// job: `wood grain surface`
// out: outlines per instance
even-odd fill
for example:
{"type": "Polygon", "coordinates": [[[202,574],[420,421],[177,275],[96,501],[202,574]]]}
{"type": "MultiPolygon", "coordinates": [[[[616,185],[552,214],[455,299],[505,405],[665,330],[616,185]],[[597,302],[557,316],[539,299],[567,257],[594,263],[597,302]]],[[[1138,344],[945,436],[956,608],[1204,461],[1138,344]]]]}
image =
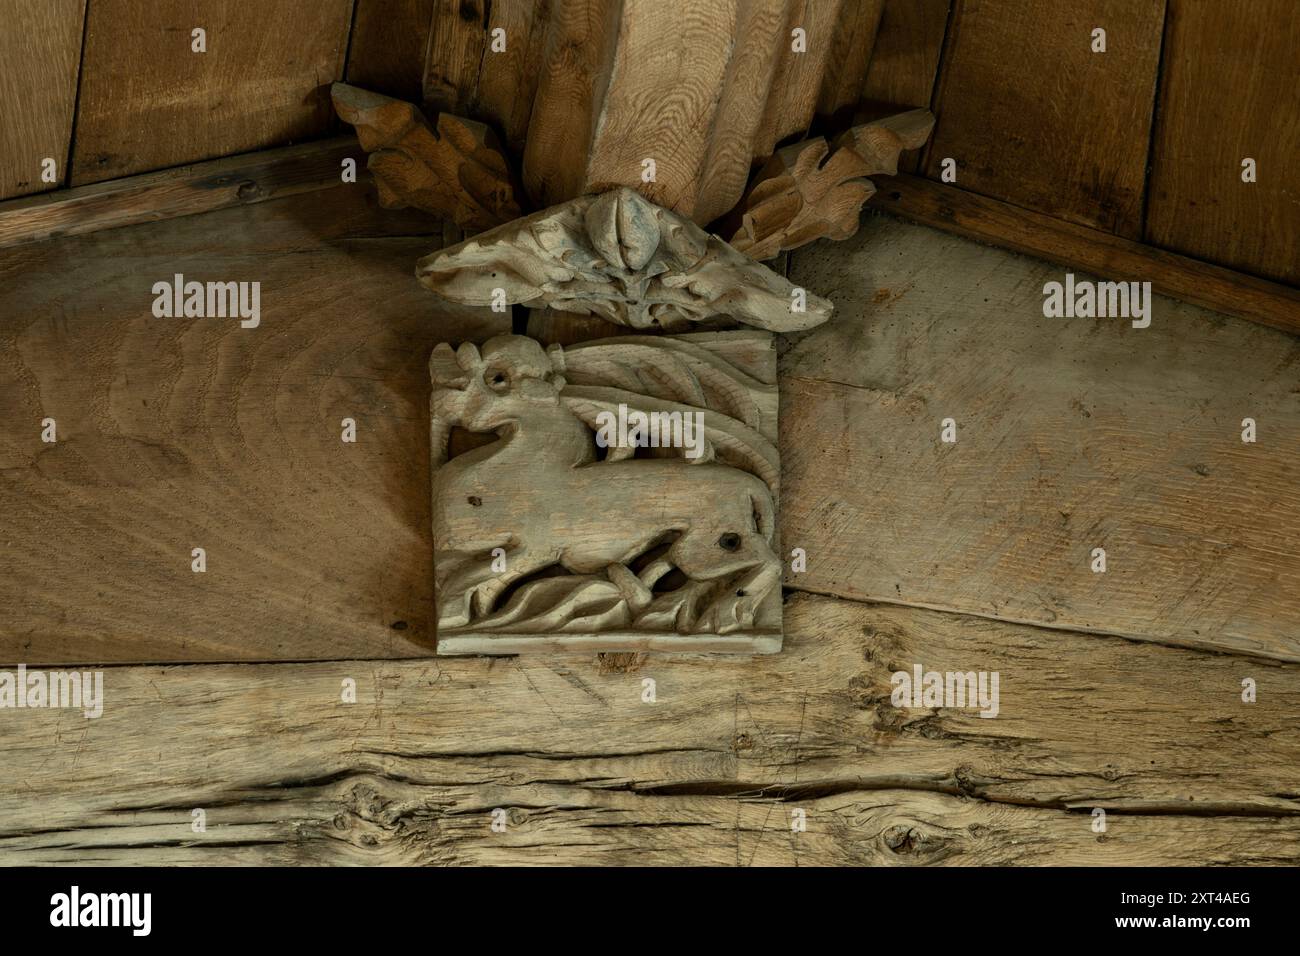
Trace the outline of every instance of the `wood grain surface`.
{"type": "Polygon", "coordinates": [[[93,721],[67,711],[0,710],[7,765],[23,786],[0,790],[0,861],[7,863],[515,864],[902,865],[970,864],[1127,865],[1292,864],[1300,861],[1296,667],[907,609],[796,595],[786,607],[787,641],[782,654],[749,660],[698,656],[602,658],[574,657],[108,669],[103,716],[93,721]],[[918,663],[937,670],[998,670],[1002,710],[994,720],[956,709],[902,710],[890,704],[891,673],[918,663]],[[1257,704],[1240,702],[1240,680],[1253,674],[1261,690],[1257,704]],[[1107,832],[1092,832],[1093,808],[1107,810],[1107,832]],[[342,681],[356,681],[356,704],[341,703],[342,681]],[[191,831],[194,808],[205,809],[207,832],[191,831]],[[492,811],[506,810],[506,831],[492,831],[492,811]],[[791,831],[796,808],[806,812],[807,832],[791,831]],[[656,701],[642,701],[646,679],[655,681],[656,701]]]}
{"type": "Polygon", "coordinates": [[[956,159],[958,186],[1061,218],[1132,238],[1140,237],[1143,189],[1162,32],[1164,0],[1080,0],[1066,5],[1049,0],[1013,3],[1002,0],[956,0],[933,109],[939,121],[926,161],[926,175],[938,180],[944,158],[956,159]],[[1106,29],[1106,53],[1092,53],[1092,30],[1106,29]]]}
{"type": "Polygon", "coordinates": [[[18,247],[0,253],[0,506],[6,517],[0,548],[0,659],[143,660],[288,659],[429,654],[431,646],[432,578],[428,490],[428,355],[435,343],[509,331],[509,316],[439,304],[413,277],[416,259],[443,244],[441,226],[424,215],[380,211],[369,183],[192,217],[18,247]],[[188,280],[261,282],[261,324],[246,329],[234,318],[155,318],[152,286],[179,273],[188,280]],[[190,570],[194,547],[206,548],[207,572],[190,570]],[[57,443],[40,441],[45,417],[57,421],[57,443]],[[357,442],[341,442],[343,418],[356,420],[357,442]]]}
{"type": "Polygon", "coordinates": [[[126,0],[93,0],[88,9],[71,184],[78,185],[321,136],[333,127],[328,87],[342,77],[351,20],[352,0],[318,0],[308,5],[290,0],[265,0],[252,4],[229,0],[158,0],[144,4],[126,0]],[[207,31],[207,52],[193,52],[191,34],[196,27],[207,31]]]}
{"type": "Polygon", "coordinates": [[[0,122],[0,199],[51,190],[66,182],[69,146],[73,122],[86,0],[10,0],[3,8],[4,25],[0,37],[0,100],[5,114],[0,122]],[[44,159],[55,160],[54,182],[42,180],[44,159]]]}
{"type": "Polygon", "coordinates": [[[444,11],[446,7],[435,0],[356,0],[346,71],[348,83],[419,105],[422,101],[426,59],[430,31],[435,10],[444,11]]]}
{"type": "Polygon", "coordinates": [[[1146,239],[1153,244],[1294,285],[1300,285],[1300,82],[1297,75],[1297,52],[1300,48],[1300,14],[1289,0],[1254,0],[1225,4],[1170,0],[1157,123],[1152,148],[1146,239]],[[1256,182],[1242,182],[1242,160],[1249,157],[1256,161],[1256,182]]]}
{"type": "Polygon", "coordinates": [[[868,221],[854,239],[792,253],[790,279],[836,302],[832,321],[792,344],[782,361],[783,541],[808,548],[808,571],[787,584],[850,597],[944,608],[1059,627],[1300,661],[1300,339],[1156,296],[1148,329],[1132,328],[1128,320],[1043,318],[1043,284],[1064,279],[1067,270],[882,217],[868,221]],[[1245,417],[1257,421],[1258,443],[1240,440],[1245,417]],[[1091,551],[1107,550],[1107,572],[1091,572],[1091,551]],[[941,422],[956,422],[957,443],[940,443],[941,422]]]}
{"type": "Polygon", "coordinates": [[[1094,272],[1113,280],[1150,281],[1156,291],[1203,307],[1293,333],[1300,332],[1300,290],[1072,223],[920,177],[901,175],[880,182],[880,189],[870,200],[871,207],[970,239],[974,239],[1061,264],[1094,272]]]}

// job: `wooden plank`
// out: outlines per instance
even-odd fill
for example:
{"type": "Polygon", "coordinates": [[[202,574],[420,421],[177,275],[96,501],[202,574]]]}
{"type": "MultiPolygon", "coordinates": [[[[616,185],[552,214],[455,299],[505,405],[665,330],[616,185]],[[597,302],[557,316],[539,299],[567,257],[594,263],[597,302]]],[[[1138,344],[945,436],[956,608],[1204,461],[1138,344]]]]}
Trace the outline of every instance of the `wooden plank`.
{"type": "Polygon", "coordinates": [[[428,356],[435,342],[509,331],[509,316],[441,304],[415,282],[414,262],[441,244],[441,226],[424,215],[379,211],[372,186],[360,184],[271,202],[6,250],[0,259],[0,511],[6,515],[0,562],[0,656],[13,660],[189,660],[428,655],[431,651],[432,579],[428,489],[428,356]],[[193,281],[258,281],[261,323],[245,329],[236,318],[155,318],[153,285],[178,273],[193,281]],[[194,547],[206,548],[206,573],[190,570],[194,547]],[[40,441],[45,418],[57,421],[56,444],[40,441]],[[357,442],[341,442],[343,418],[356,421],[357,442]]]}
{"type": "Polygon", "coordinates": [[[1296,667],[907,609],[795,595],[787,606],[788,648],[780,655],[750,660],[692,656],[536,659],[118,668],[105,672],[103,715],[95,720],[54,710],[0,710],[8,767],[25,785],[0,792],[0,859],[5,863],[203,863],[1074,864],[1272,864],[1300,862],[1300,754],[1293,729],[1300,707],[1296,667]],[[890,705],[891,674],[919,662],[929,669],[999,671],[1000,711],[994,720],[957,708],[899,710],[890,705]],[[1253,706],[1240,702],[1240,676],[1256,675],[1261,695],[1253,706]],[[1105,836],[1092,832],[1094,806],[1108,810],[1105,836]],[[339,701],[344,678],[356,680],[357,704],[339,701]],[[807,832],[791,833],[792,810],[806,811],[807,832]],[[504,834],[489,827],[495,808],[508,810],[504,834]],[[194,808],[206,809],[206,833],[191,830],[194,808]],[[646,678],[655,680],[655,703],[641,700],[646,678]]]}
{"type": "Polygon", "coordinates": [[[28,242],[74,235],[205,212],[339,186],[343,159],[353,158],[364,171],[364,154],[352,135],[274,150],[242,155],[80,187],[0,204],[0,248],[28,242]]]}
{"type": "Polygon", "coordinates": [[[1300,286],[1300,179],[1295,158],[1300,154],[1300,85],[1295,71],[1300,41],[1300,21],[1294,4],[1285,0],[1255,0],[1233,4],[1209,4],[1170,0],[1156,128],[1152,148],[1146,238],[1159,246],[1300,286]],[[1256,160],[1256,183],[1242,182],[1242,161],[1247,157],[1256,160]]]}
{"type": "Polygon", "coordinates": [[[0,199],[53,189],[65,181],[76,92],[86,0],[16,0],[5,5],[5,28],[0,34],[0,103],[4,103],[5,117],[0,126],[0,199]],[[54,160],[54,182],[43,181],[43,162],[48,158],[54,160]]]}
{"type": "Polygon", "coordinates": [[[1153,290],[1197,305],[1291,332],[1300,332],[1300,291],[1027,210],[925,179],[904,175],[881,181],[870,202],[876,208],[968,238],[975,239],[1119,280],[1152,282],[1153,290]]]}
{"type": "Polygon", "coordinates": [[[356,0],[355,11],[346,70],[347,82],[369,90],[418,104],[422,101],[425,60],[436,0],[356,0]]]}
{"type": "Polygon", "coordinates": [[[542,67],[541,59],[546,41],[546,28],[551,0],[498,0],[490,5],[487,25],[489,44],[483,56],[475,90],[473,117],[491,124],[500,131],[506,144],[517,157],[522,155],[542,67]],[[505,50],[497,52],[491,48],[491,34],[498,29],[504,30],[505,50]]]}
{"type": "Polygon", "coordinates": [[[958,186],[1061,218],[1130,238],[1141,236],[1142,201],[1165,0],[1082,0],[1068,4],[1042,0],[1011,4],[994,0],[956,0],[934,111],[939,123],[925,164],[928,177],[939,179],[943,158],[956,159],[958,186]],[[1092,53],[1092,30],[1106,30],[1106,53],[1092,53]]]}
{"type": "Polygon", "coordinates": [[[790,280],[837,303],[831,322],[811,332],[783,356],[782,540],[808,550],[808,570],[786,584],[852,597],[938,607],[1052,626],[1300,661],[1300,373],[1300,343],[1292,336],[1156,297],[1147,328],[1132,328],[1128,319],[1043,318],[1044,285],[1065,280],[1066,270],[885,218],[871,220],[853,239],[791,254],[790,280]],[[1109,554],[1106,573],[1091,572],[1092,549],[1102,547],[1109,554]],[[941,421],[956,421],[957,444],[940,443],[941,421]],[[1244,418],[1257,421],[1258,443],[1242,443],[1244,418]]]}
{"type": "Polygon", "coordinates": [[[326,0],[306,5],[289,0],[270,0],[252,5],[234,0],[157,0],[146,5],[124,0],[93,0],[88,8],[80,100],[72,162],[72,186],[320,136],[332,127],[333,115],[328,93],[330,83],[341,78],[350,24],[352,0],[326,0]],[[206,30],[206,53],[192,51],[192,30],[206,30]]]}

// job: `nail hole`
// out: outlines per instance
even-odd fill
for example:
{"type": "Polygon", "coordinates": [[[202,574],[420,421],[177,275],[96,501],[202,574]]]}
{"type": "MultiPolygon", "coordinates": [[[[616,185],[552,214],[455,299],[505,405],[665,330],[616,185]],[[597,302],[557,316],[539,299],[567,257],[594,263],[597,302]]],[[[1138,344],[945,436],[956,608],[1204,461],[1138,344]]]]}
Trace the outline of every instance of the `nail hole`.
{"type": "Polygon", "coordinates": [[[718,540],[718,545],[727,551],[734,551],[740,546],[740,535],[733,532],[726,532],[718,540]]]}
{"type": "Polygon", "coordinates": [[[482,505],[482,501],[480,497],[476,496],[469,496],[467,500],[471,506],[478,507],[482,505]]]}

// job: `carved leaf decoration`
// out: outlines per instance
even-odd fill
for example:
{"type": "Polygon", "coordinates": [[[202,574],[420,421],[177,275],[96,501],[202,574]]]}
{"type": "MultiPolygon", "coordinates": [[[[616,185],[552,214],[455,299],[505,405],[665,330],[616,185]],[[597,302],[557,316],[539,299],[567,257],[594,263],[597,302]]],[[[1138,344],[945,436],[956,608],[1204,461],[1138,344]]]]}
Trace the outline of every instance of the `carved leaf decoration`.
{"type": "Polygon", "coordinates": [[[370,155],[367,164],[376,181],[382,207],[391,209],[413,207],[446,219],[467,230],[480,231],[514,219],[521,215],[510,167],[491,129],[480,123],[442,112],[432,128],[420,110],[412,104],[337,82],[331,88],[333,104],[339,117],[355,127],[361,145],[370,155]]]}
{"type": "Polygon", "coordinates": [[[776,153],[760,171],[730,221],[740,220],[731,240],[732,247],[762,261],[820,238],[840,240],[853,236],[859,225],[861,208],[876,189],[866,176],[878,174],[896,175],[899,152],[923,145],[933,126],[933,117],[927,110],[916,110],[853,128],[840,137],[833,152],[821,136],[788,146],[776,153]]]}
{"type": "MultiPolygon", "coordinates": [[[[716,460],[752,473],[765,482],[776,500],[779,488],[779,457],[774,443],[763,431],[774,434],[777,395],[775,386],[752,377],[714,353],[686,339],[654,337],[617,337],[571,346],[562,350],[566,383],[560,395],[564,404],[593,430],[598,429],[600,412],[618,413],[620,404],[630,411],[690,414],[700,412],[704,426],[704,452],[697,458],[684,457],[691,465],[716,460]]],[[[609,448],[607,462],[632,456],[634,448],[609,448]]]]}
{"type": "Polygon", "coordinates": [[[772,331],[797,331],[818,325],[829,317],[832,304],[814,295],[797,296],[791,283],[678,214],[655,205],[631,189],[623,187],[595,196],[584,196],[499,227],[421,259],[416,275],[427,288],[444,298],[467,305],[490,306],[503,293],[506,303],[598,316],[616,324],[642,329],[678,330],[727,316],[746,324],[772,331]]]}
{"type": "Polygon", "coordinates": [[[614,337],[571,346],[564,349],[566,381],[571,385],[606,385],[638,392],[659,399],[707,408],[725,414],[758,431],[764,431],[768,423],[774,421],[777,398],[777,387],[754,378],[707,349],[683,339],[631,337],[614,337]],[[767,408],[759,407],[760,396],[767,408]]]}

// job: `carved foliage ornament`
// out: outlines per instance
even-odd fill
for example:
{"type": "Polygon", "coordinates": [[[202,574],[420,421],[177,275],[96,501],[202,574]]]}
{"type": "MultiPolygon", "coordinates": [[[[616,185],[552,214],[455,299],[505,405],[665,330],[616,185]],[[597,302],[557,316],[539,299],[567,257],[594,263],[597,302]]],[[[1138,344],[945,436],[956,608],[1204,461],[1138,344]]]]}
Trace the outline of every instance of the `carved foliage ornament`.
{"type": "Polygon", "coordinates": [[[803,291],[686,218],[651,203],[627,187],[597,195],[585,196],[491,230],[420,260],[416,275],[428,289],[447,299],[468,305],[518,304],[592,315],[635,329],[677,330],[721,316],[770,331],[795,331],[813,327],[829,318],[831,303],[803,291]]]}
{"type": "MultiPolygon", "coordinates": [[[[770,331],[747,330],[605,338],[563,348],[518,335],[497,336],[481,346],[439,344],[430,359],[434,530],[439,653],[514,653],[542,648],[772,652],[781,647],[781,564],[776,515],[779,487],[775,347],[770,331]]],[[[417,273],[427,286],[455,302],[486,305],[504,287],[507,301],[594,315],[635,328],[681,328],[725,314],[765,330],[805,329],[827,318],[830,303],[808,295],[806,312],[792,311],[794,289],[787,281],[681,218],[623,189],[580,199],[520,220],[422,260],[417,273]]]]}

